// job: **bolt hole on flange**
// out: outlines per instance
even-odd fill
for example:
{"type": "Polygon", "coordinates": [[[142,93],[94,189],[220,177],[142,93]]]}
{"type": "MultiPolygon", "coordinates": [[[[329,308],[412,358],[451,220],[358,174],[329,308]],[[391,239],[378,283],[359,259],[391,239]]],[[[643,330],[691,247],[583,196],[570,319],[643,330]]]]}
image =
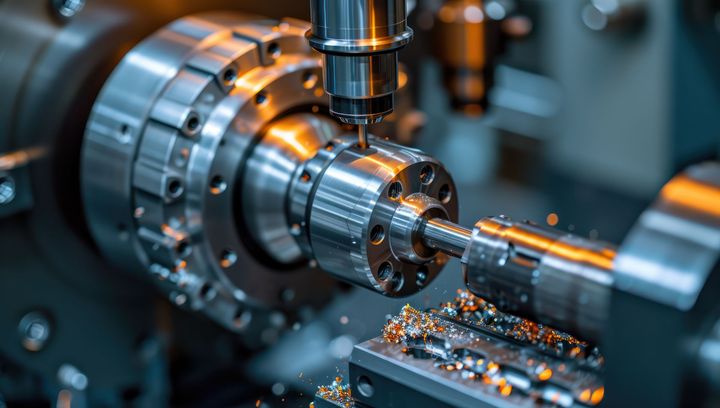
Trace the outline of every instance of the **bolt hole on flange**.
{"type": "Polygon", "coordinates": [[[383,262],[378,269],[378,278],[383,281],[387,280],[391,275],[393,271],[393,268],[391,263],[387,262],[383,262]]]}
{"type": "Polygon", "coordinates": [[[193,115],[189,116],[187,120],[187,124],[186,126],[188,130],[188,131],[193,133],[195,132],[199,129],[200,125],[200,119],[197,115],[193,114],[193,115]]]}
{"type": "Polygon", "coordinates": [[[210,186],[210,192],[214,195],[218,195],[224,192],[227,188],[227,183],[221,175],[215,175],[210,181],[209,188],[210,186]]]}
{"type": "Polygon", "coordinates": [[[421,183],[426,185],[430,184],[434,180],[435,174],[433,167],[429,165],[424,165],[420,171],[419,176],[421,183]]]}
{"type": "Polygon", "coordinates": [[[401,272],[399,271],[395,271],[397,272],[394,272],[391,279],[392,289],[395,292],[399,292],[402,288],[404,284],[404,278],[401,272]]]}
{"type": "Polygon", "coordinates": [[[380,225],[375,225],[372,229],[370,235],[370,242],[374,245],[378,245],[382,243],[385,237],[385,232],[384,228],[380,225]]]}
{"type": "Polygon", "coordinates": [[[360,394],[366,398],[370,398],[374,395],[375,391],[372,382],[369,377],[363,375],[358,378],[357,383],[357,388],[360,394]]]}
{"type": "Polygon", "coordinates": [[[238,329],[242,329],[247,327],[250,323],[252,319],[252,311],[248,310],[243,307],[239,307],[235,312],[233,316],[232,321],[233,325],[238,329]]]}
{"type": "Polygon", "coordinates": [[[224,268],[228,268],[235,264],[236,263],[238,258],[237,254],[233,251],[229,249],[225,249],[221,252],[220,257],[220,265],[224,268]]]}
{"type": "Polygon", "coordinates": [[[213,285],[209,283],[205,283],[200,287],[199,294],[205,301],[210,301],[216,296],[217,292],[213,285]]]}
{"type": "Polygon", "coordinates": [[[172,198],[176,198],[182,195],[183,191],[183,186],[182,182],[178,179],[170,179],[167,185],[167,192],[169,197],[172,198]]]}
{"type": "Polygon", "coordinates": [[[445,184],[440,187],[438,194],[438,200],[443,204],[447,204],[451,201],[452,197],[452,193],[448,184],[445,184]]]}
{"type": "Polygon", "coordinates": [[[304,182],[302,183],[307,183],[311,181],[312,177],[309,172],[305,171],[303,171],[300,176],[300,181],[304,182]]]}
{"type": "Polygon", "coordinates": [[[310,71],[306,72],[302,75],[302,83],[304,88],[309,90],[313,88],[317,85],[319,78],[317,74],[313,72],[310,71]]]}
{"type": "Polygon", "coordinates": [[[402,183],[398,181],[395,181],[389,186],[388,191],[388,196],[390,199],[397,200],[402,197],[403,188],[402,183]]]}
{"type": "Polygon", "coordinates": [[[255,103],[258,105],[265,105],[268,101],[268,96],[266,92],[262,91],[255,95],[255,103]]]}
{"type": "Polygon", "coordinates": [[[280,57],[281,53],[281,49],[278,43],[272,43],[268,45],[267,50],[268,55],[274,59],[276,59],[280,57]]]}
{"type": "Polygon", "coordinates": [[[237,71],[233,68],[227,68],[223,73],[223,74],[222,78],[225,85],[229,86],[233,85],[235,81],[237,78],[237,71]]]}

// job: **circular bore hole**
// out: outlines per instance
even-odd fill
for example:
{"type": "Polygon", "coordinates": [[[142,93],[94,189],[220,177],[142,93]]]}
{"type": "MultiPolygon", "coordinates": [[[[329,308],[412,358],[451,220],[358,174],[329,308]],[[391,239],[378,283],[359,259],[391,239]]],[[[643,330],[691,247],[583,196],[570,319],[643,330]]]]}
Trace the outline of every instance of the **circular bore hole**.
{"type": "Polygon", "coordinates": [[[208,301],[214,298],[217,293],[217,292],[211,283],[204,283],[201,287],[199,291],[200,296],[206,301],[208,301]]]}
{"type": "Polygon", "coordinates": [[[390,199],[396,200],[400,198],[402,194],[403,190],[403,187],[401,182],[397,181],[391,184],[388,190],[388,195],[390,199]]]}
{"type": "Polygon", "coordinates": [[[392,273],[393,269],[392,265],[388,262],[383,262],[380,266],[378,270],[378,277],[379,279],[384,281],[388,279],[392,273]]]}
{"type": "Polygon", "coordinates": [[[225,70],[223,74],[223,80],[226,85],[232,85],[236,79],[237,77],[237,72],[234,68],[230,68],[226,70],[225,70]]]}
{"type": "Polygon", "coordinates": [[[237,260],[237,254],[233,251],[229,249],[225,249],[221,252],[220,257],[220,265],[224,268],[228,268],[235,264],[237,260]]]}
{"type": "Polygon", "coordinates": [[[425,265],[421,265],[417,270],[416,275],[416,283],[418,287],[422,287],[423,286],[427,283],[428,277],[428,270],[426,266],[425,265]]]}
{"type": "Polygon", "coordinates": [[[181,181],[177,179],[171,179],[168,183],[167,190],[170,197],[174,198],[178,197],[182,194],[183,190],[183,186],[181,181]]]}
{"type": "Polygon", "coordinates": [[[318,75],[313,72],[305,72],[302,77],[302,81],[304,89],[311,89],[315,87],[317,85],[318,81],[318,75]]]}
{"type": "Polygon", "coordinates": [[[309,172],[305,171],[304,171],[301,173],[300,180],[305,183],[310,182],[312,177],[311,176],[309,172]]]}
{"type": "Polygon", "coordinates": [[[120,132],[123,136],[127,136],[129,134],[130,130],[129,125],[125,124],[122,124],[120,128],[120,132]]]}
{"type": "Polygon", "coordinates": [[[332,142],[327,142],[325,146],[325,150],[328,151],[333,151],[335,147],[335,144],[332,142]]]}
{"type": "Polygon", "coordinates": [[[187,125],[187,129],[192,132],[196,131],[199,128],[200,124],[200,120],[198,116],[194,115],[193,115],[188,118],[187,125]]]}
{"type": "Polygon", "coordinates": [[[402,274],[398,271],[397,271],[392,275],[391,282],[393,291],[397,292],[401,290],[403,286],[404,283],[404,279],[402,274]]]}
{"type": "Polygon", "coordinates": [[[378,245],[382,243],[385,237],[385,233],[384,228],[380,225],[375,225],[372,229],[370,235],[370,242],[374,245],[378,245]]]}
{"type": "Polygon", "coordinates": [[[255,97],[255,102],[257,105],[261,105],[266,103],[268,99],[268,97],[267,95],[264,91],[260,91],[255,97]]]}
{"type": "Polygon", "coordinates": [[[433,181],[434,177],[434,171],[431,165],[426,165],[421,169],[419,177],[422,184],[429,184],[433,181]]]}
{"type": "Polygon", "coordinates": [[[363,375],[358,378],[357,383],[357,388],[360,394],[367,398],[371,398],[375,392],[372,382],[369,377],[363,375]]]}
{"type": "Polygon", "coordinates": [[[233,324],[236,328],[241,329],[247,327],[250,323],[252,319],[252,315],[251,311],[247,310],[240,306],[235,312],[232,320],[233,324]]]}
{"type": "Polygon", "coordinates": [[[176,251],[177,255],[184,258],[185,257],[189,256],[192,250],[192,248],[189,243],[188,241],[181,241],[177,243],[176,247],[176,251]]]}
{"type": "Polygon", "coordinates": [[[452,198],[452,193],[448,184],[445,184],[440,187],[438,194],[438,198],[440,202],[444,204],[448,204],[452,198]]]}
{"type": "Polygon", "coordinates": [[[276,43],[271,43],[267,48],[267,52],[271,57],[276,59],[276,58],[280,57],[281,53],[281,51],[280,46],[276,43]]]}
{"type": "Polygon", "coordinates": [[[218,175],[216,175],[211,179],[210,184],[210,192],[215,195],[218,195],[224,192],[227,188],[227,183],[222,176],[218,175]]]}

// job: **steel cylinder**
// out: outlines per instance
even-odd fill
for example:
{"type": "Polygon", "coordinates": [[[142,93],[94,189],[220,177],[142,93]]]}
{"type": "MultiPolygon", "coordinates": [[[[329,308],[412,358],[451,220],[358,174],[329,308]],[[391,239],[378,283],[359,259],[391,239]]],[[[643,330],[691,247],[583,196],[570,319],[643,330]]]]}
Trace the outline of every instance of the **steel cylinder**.
{"type": "Polygon", "coordinates": [[[415,293],[431,282],[449,258],[445,254],[425,248],[421,243],[417,231],[424,217],[444,217],[453,221],[457,221],[457,200],[440,201],[441,192],[448,190],[455,192],[455,186],[446,170],[439,162],[415,150],[375,139],[369,148],[362,149],[353,145],[342,150],[327,166],[315,182],[315,190],[309,201],[308,231],[313,254],[322,269],[345,281],[372,289],[389,296],[405,296],[415,293]]]}
{"type": "Polygon", "coordinates": [[[312,29],[306,34],[311,46],[324,55],[324,78],[325,90],[330,96],[330,112],[344,122],[355,124],[367,124],[377,122],[393,111],[393,94],[398,88],[397,51],[412,39],[413,33],[406,23],[406,6],[403,0],[311,0],[312,29]]]}
{"type": "Polygon", "coordinates": [[[611,244],[586,239],[556,230],[541,227],[528,222],[516,222],[504,217],[491,217],[480,220],[475,226],[470,243],[462,259],[466,283],[472,292],[496,304],[501,310],[520,315],[576,334],[582,338],[596,341],[601,339],[609,312],[609,304],[613,282],[612,268],[616,251],[611,244]]]}

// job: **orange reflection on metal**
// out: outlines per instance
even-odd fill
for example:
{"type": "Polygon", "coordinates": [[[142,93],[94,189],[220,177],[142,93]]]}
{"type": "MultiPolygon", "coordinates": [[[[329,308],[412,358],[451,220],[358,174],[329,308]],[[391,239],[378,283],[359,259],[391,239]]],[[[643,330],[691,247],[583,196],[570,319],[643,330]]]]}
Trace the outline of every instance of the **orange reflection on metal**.
{"type": "Polygon", "coordinates": [[[592,395],[590,401],[592,405],[596,405],[600,403],[603,399],[604,397],[604,387],[601,387],[592,392],[592,395]]]}
{"type": "Polygon", "coordinates": [[[286,146],[292,149],[295,154],[301,159],[306,160],[312,157],[316,151],[316,149],[309,149],[302,143],[302,139],[298,137],[298,130],[302,131],[306,129],[284,128],[277,124],[269,129],[268,133],[277,138],[282,139],[286,146]]]}
{"type": "Polygon", "coordinates": [[[541,381],[545,381],[549,380],[552,376],[553,375],[553,371],[549,368],[545,368],[543,371],[538,374],[538,379],[541,381]]]}
{"type": "Polygon", "coordinates": [[[720,189],[716,186],[704,183],[690,178],[684,175],[681,175],[674,178],[664,186],[661,192],[661,197],[671,203],[679,206],[688,207],[696,211],[702,212],[716,217],[720,217],[720,189]]]}
{"type": "Polygon", "coordinates": [[[493,222],[485,222],[482,228],[494,235],[507,237],[512,242],[519,243],[539,252],[546,252],[576,262],[585,263],[603,269],[608,270],[612,269],[616,251],[609,248],[603,248],[598,250],[594,250],[587,248],[574,246],[540,234],[515,226],[509,227],[493,222]]]}
{"type": "Polygon", "coordinates": [[[0,155],[0,170],[10,170],[25,165],[31,161],[42,157],[46,154],[46,149],[38,147],[33,147],[25,149],[7,153],[0,155]]]}

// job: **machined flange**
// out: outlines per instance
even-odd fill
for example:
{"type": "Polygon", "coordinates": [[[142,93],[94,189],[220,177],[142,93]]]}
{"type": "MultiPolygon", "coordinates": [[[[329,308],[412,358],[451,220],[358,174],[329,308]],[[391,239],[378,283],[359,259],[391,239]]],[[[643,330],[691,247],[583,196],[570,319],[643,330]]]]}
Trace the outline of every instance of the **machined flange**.
{"type": "Polygon", "coordinates": [[[318,303],[327,293],[332,279],[306,264],[294,265],[292,273],[278,272],[253,253],[241,214],[245,160],[262,133],[271,123],[291,113],[327,110],[320,77],[320,59],[311,51],[304,36],[310,25],[296,20],[261,20],[226,13],[191,16],[175,21],[143,41],[122,60],[99,95],[87,125],[82,160],[82,187],[89,227],[104,255],[120,267],[152,276],[175,303],[199,309],[232,330],[245,330],[258,315],[255,311],[318,303]]]}
{"type": "Polygon", "coordinates": [[[369,148],[361,148],[353,144],[337,150],[322,172],[318,174],[309,201],[308,232],[313,254],[322,269],[341,279],[392,297],[407,296],[416,293],[428,285],[447,262],[448,256],[424,246],[418,232],[424,219],[439,218],[457,221],[458,206],[453,180],[442,164],[419,151],[380,140],[374,140],[369,148]]]}

